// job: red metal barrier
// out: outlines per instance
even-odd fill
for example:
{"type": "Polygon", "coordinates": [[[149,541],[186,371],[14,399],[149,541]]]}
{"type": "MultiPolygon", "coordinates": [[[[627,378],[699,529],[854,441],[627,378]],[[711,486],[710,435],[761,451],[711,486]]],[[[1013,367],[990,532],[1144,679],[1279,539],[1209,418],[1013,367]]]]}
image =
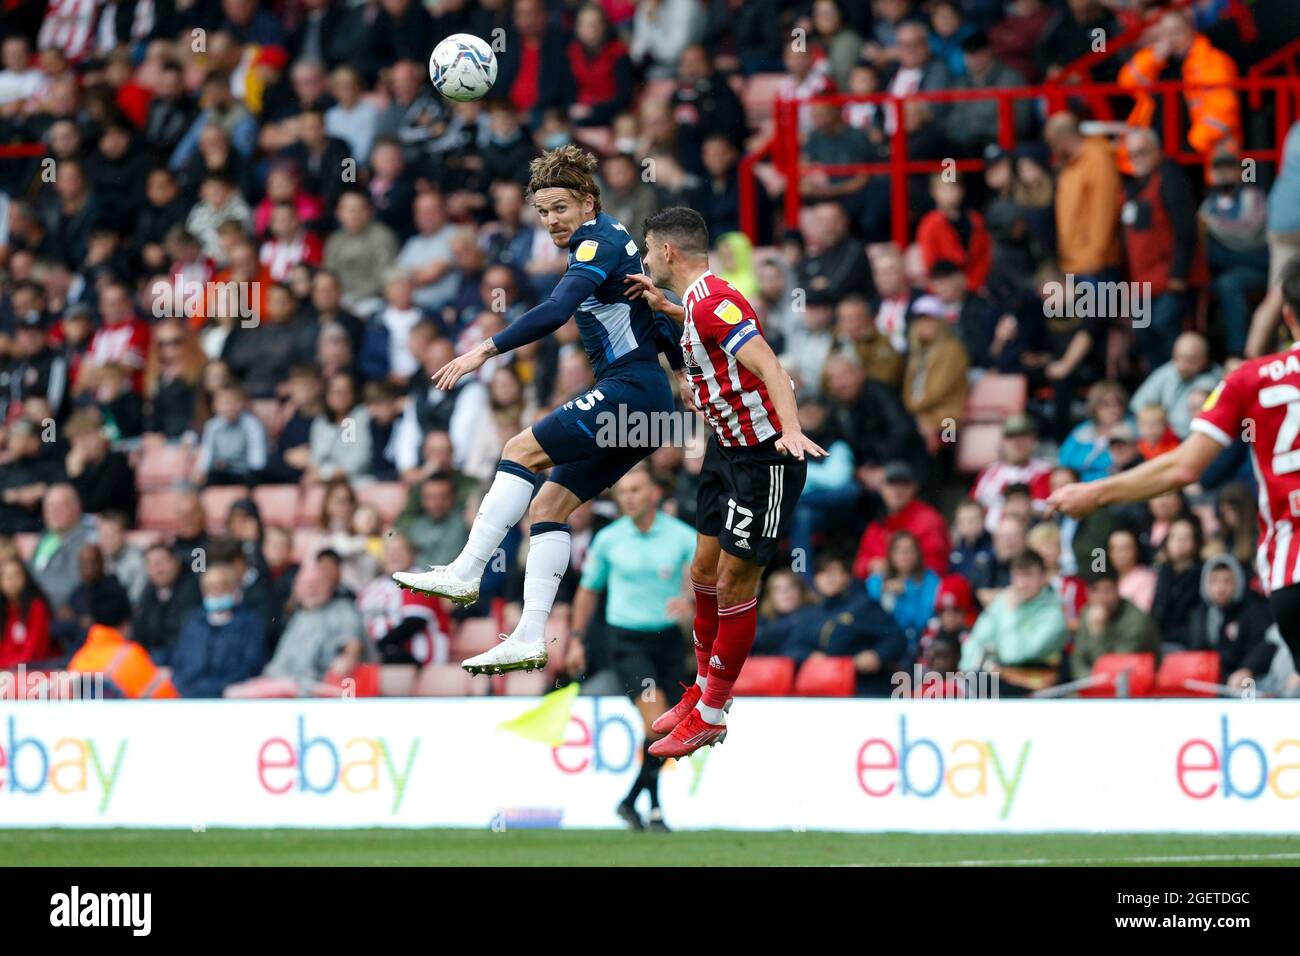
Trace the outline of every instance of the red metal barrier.
{"type": "MultiPolygon", "coordinates": [[[[1013,107],[1019,101],[1042,102],[1049,114],[1064,108],[1071,98],[1133,97],[1133,91],[1114,83],[1071,86],[1053,85],[982,90],[955,90],[920,93],[907,97],[878,94],[820,96],[802,100],[778,100],[774,105],[774,134],[759,150],[743,158],[741,166],[741,228],[756,242],[755,192],[751,180],[754,163],[769,158],[785,177],[784,210],[787,229],[797,226],[802,203],[799,191],[800,172],[816,169],[828,175],[885,174],[891,176],[891,231],[893,240],[903,248],[909,241],[907,183],[909,174],[928,174],[954,167],[962,172],[983,170],[983,160],[912,160],[907,154],[907,136],[902,123],[903,106],[909,99],[939,104],[994,100],[998,102],[998,142],[1008,150],[1017,145],[1013,107]],[[887,162],[836,164],[805,164],[800,160],[799,110],[821,103],[841,106],[851,102],[873,103],[890,108],[898,119],[891,141],[891,151],[887,162]]],[[[1287,131],[1300,113],[1300,76],[1267,77],[1251,76],[1213,87],[1234,89],[1239,93],[1274,94],[1274,147],[1243,151],[1243,157],[1263,162],[1278,162],[1287,131]]],[[[1165,81],[1143,88],[1142,93],[1161,98],[1166,127],[1161,131],[1164,150],[1170,158],[1187,165],[1203,165],[1205,158],[1183,146],[1176,126],[1181,113],[1179,101],[1189,87],[1178,81],[1165,81]]]]}

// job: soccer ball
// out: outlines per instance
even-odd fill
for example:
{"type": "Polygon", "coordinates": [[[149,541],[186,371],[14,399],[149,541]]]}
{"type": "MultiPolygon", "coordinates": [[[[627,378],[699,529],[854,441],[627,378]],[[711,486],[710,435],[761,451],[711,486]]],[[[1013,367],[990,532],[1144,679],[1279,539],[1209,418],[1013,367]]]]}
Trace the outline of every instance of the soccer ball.
{"type": "Polygon", "coordinates": [[[498,67],[495,56],[490,46],[479,37],[467,34],[455,34],[443,39],[435,48],[429,60],[429,73],[434,86],[442,96],[454,101],[463,102],[480,99],[491,89],[496,79],[498,67]]]}

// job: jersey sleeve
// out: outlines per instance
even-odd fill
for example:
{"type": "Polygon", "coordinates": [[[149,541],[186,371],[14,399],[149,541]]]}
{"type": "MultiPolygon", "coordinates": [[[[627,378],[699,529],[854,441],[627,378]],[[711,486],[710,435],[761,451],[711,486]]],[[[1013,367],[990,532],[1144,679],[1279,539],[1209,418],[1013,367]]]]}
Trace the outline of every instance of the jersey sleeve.
{"type": "Polygon", "coordinates": [[[631,240],[628,236],[621,244],[616,238],[589,228],[577,232],[570,244],[566,275],[582,275],[602,283],[617,271],[624,252],[624,245],[631,240]]]}
{"type": "Polygon", "coordinates": [[[1191,430],[1208,436],[1226,448],[1234,445],[1241,433],[1243,419],[1247,417],[1249,396],[1241,373],[1248,367],[1243,366],[1221,381],[1212,391],[1191,423],[1191,430]]]}
{"type": "Polygon", "coordinates": [[[718,293],[701,300],[692,310],[692,320],[701,338],[714,341],[727,353],[734,356],[744,344],[761,334],[756,320],[751,311],[738,300],[736,296],[726,293],[718,293]]]}

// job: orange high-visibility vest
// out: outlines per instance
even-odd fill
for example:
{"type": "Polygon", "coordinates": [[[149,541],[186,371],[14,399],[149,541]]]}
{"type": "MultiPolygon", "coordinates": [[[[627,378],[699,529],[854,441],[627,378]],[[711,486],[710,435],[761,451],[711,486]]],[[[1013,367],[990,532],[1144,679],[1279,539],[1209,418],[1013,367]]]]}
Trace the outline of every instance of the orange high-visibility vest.
{"type": "Polygon", "coordinates": [[[85,673],[102,673],[106,681],[118,688],[125,697],[132,699],[173,699],[181,697],[170,680],[158,669],[142,646],[126,639],[120,631],[103,625],[95,625],[90,628],[84,644],[73,657],[68,667],[69,671],[85,673]]]}
{"type": "MultiPolygon", "coordinates": [[[[1235,82],[1239,76],[1237,65],[1228,55],[1213,47],[1206,36],[1197,34],[1182,64],[1181,79],[1187,86],[1184,95],[1190,120],[1187,141],[1191,148],[1208,160],[1215,147],[1226,140],[1242,143],[1240,107],[1237,91],[1225,85],[1235,82]]],[[[1150,48],[1142,48],[1120,71],[1118,82],[1134,92],[1135,103],[1127,121],[1130,127],[1150,127],[1155,116],[1157,98],[1144,90],[1158,81],[1165,66],[1150,48]]],[[[1127,155],[1121,155],[1121,171],[1132,172],[1127,166],[1127,155]]],[[[1180,144],[1165,143],[1166,150],[1177,148],[1180,144]]]]}

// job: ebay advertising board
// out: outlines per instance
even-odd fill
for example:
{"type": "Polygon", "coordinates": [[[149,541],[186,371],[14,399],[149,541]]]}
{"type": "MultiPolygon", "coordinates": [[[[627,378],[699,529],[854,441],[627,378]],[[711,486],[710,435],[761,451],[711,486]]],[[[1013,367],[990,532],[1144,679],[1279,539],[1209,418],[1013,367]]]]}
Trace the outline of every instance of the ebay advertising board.
{"type": "MultiPolygon", "coordinates": [[[[1294,832],[1300,830],[1300,706],[1282,701],[903,701],[745,699],[735,705],[727,744],[666,767],[660,781],[667,820],[677,828],[963,831],[1075,831],[1294,832]]],[[[561,746],[530,741],[499,727],[538,705],[535,698],[224,702],[136,702],[0,703],[0,826],[316,826],[617,827],[614,806],[629,786],[640,759],[641,725],[631,704],[622,698],[579,698],[573,703],[561,746]]]]}

